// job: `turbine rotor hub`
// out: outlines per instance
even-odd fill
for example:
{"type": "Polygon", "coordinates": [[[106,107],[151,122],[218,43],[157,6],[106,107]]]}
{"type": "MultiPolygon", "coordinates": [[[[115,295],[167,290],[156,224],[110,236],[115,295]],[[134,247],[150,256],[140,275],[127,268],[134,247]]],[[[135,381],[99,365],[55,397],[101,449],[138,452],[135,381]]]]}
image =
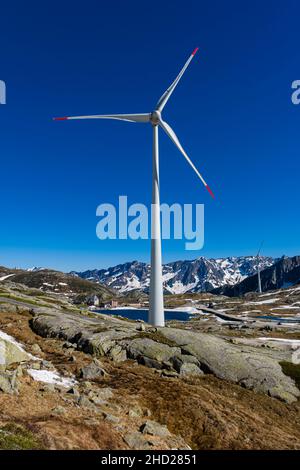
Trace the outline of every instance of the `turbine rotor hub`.
{"type": "Polygon", "coordinates": [[[154,126],[158,125],[161,119],[161,115],[160,111],[154,110],[151,114],[150,120],[153,126],[154,124],[154,126]]]}

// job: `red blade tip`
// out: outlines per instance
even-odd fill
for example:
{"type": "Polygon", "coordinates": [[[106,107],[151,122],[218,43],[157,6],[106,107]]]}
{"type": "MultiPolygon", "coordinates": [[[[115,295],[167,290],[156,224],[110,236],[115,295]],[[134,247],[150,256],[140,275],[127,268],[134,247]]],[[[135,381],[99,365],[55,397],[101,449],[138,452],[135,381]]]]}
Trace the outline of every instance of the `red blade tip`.
{"type": "Polygon", "coordinates": [[[213,198],[215,198],[214,194],[211,189],[207,184],[206,187],[206,188],[212,197],[213,198]]]}
{"type": "Polygon", "coordinates": [[[193,56],[196,54],[199,48],[197,46],[192,53],[193,56]]]}
{"type": "Polygon", "coordinates": [[[66,120],[69,118],[65,117],[55,117],[52,119],[56,121],[57,120],[66,120]]]}

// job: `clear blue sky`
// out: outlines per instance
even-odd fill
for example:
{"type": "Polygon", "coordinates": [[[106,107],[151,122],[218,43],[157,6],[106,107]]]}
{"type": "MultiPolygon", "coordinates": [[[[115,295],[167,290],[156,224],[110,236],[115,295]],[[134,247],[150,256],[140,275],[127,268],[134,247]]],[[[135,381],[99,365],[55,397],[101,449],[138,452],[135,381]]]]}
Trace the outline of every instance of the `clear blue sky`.
{"type": "Polygon", "coordinates": [[[14,2],[1,5],[1,58],[0,79],[7,83],[7,104],[0,107],[0,145],[1,167],[0,202],[1,211],[0,250],[0,265],[28,267],[38,265],[67,270],[109,266],[132,259],[149,261],[149,241],[101,241],[96,238],[96,206],[103,202],[117,202],[118,195],[128,195],[129,201],[149,204],[151,195],[151,126],[109,121],[52,122],[52,116],[84,114],[148,112],[176,75],[193,49],[199,45],[199,51],[165,109],[164,117],[172,125],[189,155],[202,172],[215,193],[216,199],[212,200],[183,158],[165,135],[160,134],[161,166],[161,202],[205,203],[205,245],[202,251],[185,251],[183,241],[164,241],[164,262],[201,256],[214,257],[255,253],[261,240],[265,240],[264,254],[277,256],[299,254],[300,226],[299,210],[300,138],[300,107],[291,104],[291,81],[300,78],[299,54],[300,34],[299,22],[300,6],[298,1],[163,1],[159,2],[133,1],[110,1],[60,2],[47,0],[43,2],[14,2]]]}

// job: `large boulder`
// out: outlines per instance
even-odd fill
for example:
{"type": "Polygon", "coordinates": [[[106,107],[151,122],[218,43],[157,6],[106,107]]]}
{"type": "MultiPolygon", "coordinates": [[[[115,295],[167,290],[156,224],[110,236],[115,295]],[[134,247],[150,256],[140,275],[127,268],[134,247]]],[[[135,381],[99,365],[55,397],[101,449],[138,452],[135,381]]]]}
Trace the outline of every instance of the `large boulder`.
{"type": "Polygon", "coordinates": [[[257,351],[252,348],[244,346],[234,345],[221,338],[207,334],[171,328],[159,328],[160,333],[169,340],[179,345],[183,352],[187,353],[195,357],[199,362],[203,371],[212,373],[217,377],[237,383],[246,388],[265,393],[289,403],[296,401],[300,396],[300,392],[292,379],[284,374],[280,365],[277,360],[257,351]]]}
{"type": "Polygon", "coordinates": [[[80,369],[80,378],[84,379],[85,380],[93,380],[98,379],[102,377],[106,374],[105,370],[97,363],[93,361],[93,362],[85,366],[80,369]]]}
{"type": "Polygon", "coordinates": [[[6,393],[10,394],[14,394],[18,393],[18,374],[16,370],[11,372],[9,371],[4,372],[0,372],[0,391],[6,393]]]}
{"type": "Polygon", "coordinates": [[[148,434],[161,437],[170,436],[171,434],[168,429],[167,426],[161,424],[155,421],[149,420],[148,420],[141,426],[140,431],[144,434],[148,434]]]}
{"type": "Polygon", "coordinates": [[[9,365],[13,363],[18,363],[31,360],[33,357],[23,349],[23,347],[12,337],[1,331],[0,332],[0,367],[4,368],[9,365]]]}
{"type": "Polygon", "coordinates": [[[31,322],[32,329],[38,334],[44,337],[55,337],[63,339],[71,343],[76,344],[78,349],[98,357],[111,354],[112,359],[122,360],[126,360],[126,355],[118,350],[118,342],[125,338],[136,336],[135,324],[104,315],[99,315],[99,318],[92,318],[81,316],[77,314],[65,313],[62,315],[60,311],[39,308],[33,310],[34,316],[31,322]]]}
{"type": "Polygon", "coordinates": [[[204,375],[203,371],[195,364],[193,363],[183,363],[180,369],[180,374],[181,376],[198,375],[204,375]]]}
{"type": "Polygon", "coordinates": [[[171,358],[177,355],[180,355],[181,351],[179,347],[172,347],[166,344],[161,343],[153,340],[149,338],[137,338],[128,342],[127,351],[129,357],[137,360],[137,361],[146,365],[160,369],[166,364],[170,363],[171,358]]]}

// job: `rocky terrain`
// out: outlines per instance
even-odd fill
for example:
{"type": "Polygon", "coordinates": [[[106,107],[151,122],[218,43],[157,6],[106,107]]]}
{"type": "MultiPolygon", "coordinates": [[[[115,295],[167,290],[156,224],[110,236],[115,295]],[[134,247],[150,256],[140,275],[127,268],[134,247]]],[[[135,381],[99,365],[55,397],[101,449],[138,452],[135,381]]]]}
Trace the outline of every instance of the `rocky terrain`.
{"type": "MultiPolygon", "coordinates": [[[[240,256],[242,257],[233,257],[213,259],[209,259],[201,257],[194,260],[177,261],[163,265],[163,272],[164,288],[166,293],[177,294],[189,292],[196,292],[209,291],[215,288],[233,285],[252,275],[257,272],[258,265],[261,271],[273,264],[274,260],[270,257],[240,256]]],[[[148,292],[150,279],[150,266],[143,262],[133,261],[105,269],[99,269],[89,270],[82,272],[71,273],[82,278],[102,284],[115,289],[122,294],[137,290],[148,292]]]]}
{"type": "Polygon", "coordinates": [[[251,293],[242,298],[229,298],[207,294],[191,294],[165,297],[167,305],[192,312],[190,321],[170,321],[166,328],[154,328],[142,322],[135,322],[113,315],[99,315],[74,305],[64,296],[26,287],[6,279],[0,282],[0,448],[21,449],[251,449],[300,449],[300,407],[299,402],[300,366],[292,361],[300,346],[300,287],[293,287],[259,295],[251,293]]]}
{"type": "Polygon", "coordinates": [[[3,267],[0,267],[0,282],[4,283],[11,282],[15,283],[19,285],[24,285],[33,289],[33,295],[42,295],[42,293],[49,293],[61,297],[62,295],[76,304],[87,303],[92,296],[97,296],[100,301],[106,301],[111,299],[116,296],[116,292],[102,285],[70,275],[61,272],[48,269],[36,268],[31,270],[11,269],[3,267]],[[41,292],[40,293],[36,291],[38,288],[41,292]]]}

